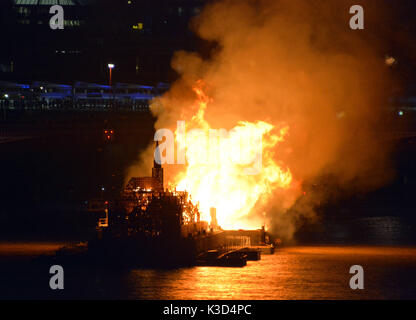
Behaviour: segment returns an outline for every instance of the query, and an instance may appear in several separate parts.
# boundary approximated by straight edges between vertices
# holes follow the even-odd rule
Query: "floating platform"
[[[260,245],[256,246],[253,246],[249,248],[253,250],[257,250],[263,254],[274,254],[275,252],[275,247],[272,245]]]
[[[247,247],[245,248],[237,249],[237,251],[247,256],[247,260],[250,261],[256,261],[261,260],[261,250],[255,247]]]
[[[203,253],[198,256],[196,264],[199,266],[210,266],[231,267],[243,267],[247,265],[247,255],[237,250],[226,252],[222,252],[218,250],[210,250]]]

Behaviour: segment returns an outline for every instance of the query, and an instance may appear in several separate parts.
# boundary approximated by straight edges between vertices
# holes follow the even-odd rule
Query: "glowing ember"
[[[187,164],[185,170],[177,174],[169,184],[175,185],[177,190],[189,192],[193,203],[199,203],[202,220],[210,221],[210,207],[215,207],[217,211],[217,219],[220,226],[225,229],[254,228],[259,228],[264,222],[260,216],[256,219],[248,216],[258,203],[265,203],[276,188],[289,189],[292,183],[292,175],[289,169],[283,168],[275,162],[273,150],[278,143],[284,140],[289,128],[285,125],[278,129],[271,124],[259,121],[254,123],[241,121],[231,131],[221,130],[213,130],[204,118],[204,113],[210,101],[201,88],[200,83],[194,89],[198,98],[195,106],[197,111],[190,121],[186,122],[186,154]]]

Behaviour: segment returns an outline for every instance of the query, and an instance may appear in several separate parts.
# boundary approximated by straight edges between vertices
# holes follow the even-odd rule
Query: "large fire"
[[[289,130],[288,126],[283,125],[277,128],[271,124],[262,121],[252,122],[241,121],[237,123],[233,129],[228,131],[224,129],[213,130],[204,118],[205,111],[211,101],[202,88],[201,82],[193,89],[197,96],[194,107],[195,113],[186,124],[186,165],[185,170],[175,175],[170,184],[175,186],[177,190],[189,192],[192,202],[199,205],[202,220],[210,221],[210,207],[216,207],[218,225],[225,229],[246,229],[259,228],[265,221],[261,213],[256,215],[257,219],[248,215],[265,203],[277,188],[288,189],[292,186],[292,175],[289,169],[276,163],[274,151],[277,144],[284,140]],[[176,131],[176,140],[179,135]]]

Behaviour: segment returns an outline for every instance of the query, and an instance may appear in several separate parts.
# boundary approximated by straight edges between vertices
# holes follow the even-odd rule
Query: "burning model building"
[[[153,236],[192,236],[198,234],[205,233],[208,228],[208,223],[200,220],[200,213],[197,205],[194,205],[189,199],[189,194],[185,191],[170,191],[164,189],[163,180],[163,168],[155,160],[151,177],[135,177],[131,178],[122,192],[120,198],[115,204],[115,211],[122,213],[115,216],[119,218],[112,222],[116,225],[123,225],[125,230],[129,236],[135,233],[141,233]]]
[[[218,226],[215,208],[211,208],[211,223],[201,220],[198,206],[192,203],[189,194],[185,191],[168,190],[164,189],[163,178],[163,168],[155,160],[151,177],[134,177],[130,179],[118,198],[108,202],[105,209],[108,217],[108,223],[104,226],[98,226],[98,236],[88,243],[89,253],[95,263],[106,263],[110,262],[123,263],[127,265],[156,265],[160,266],[194,264],[198,262],[207,265],[245,266],[247,252],[240,251],[245,247],[259,243],[261,234],[258,230],[246,231],[224,231]],[[207,258],[204,253],[216,254]],[[202,260],[197,257],[204,255]]]
[[[163,182],[163,168],[155,160],[151,177],[134,177],[130,179],[118,198],[108,202],[105,209],[108,214],[108,226],[98,228],[98,237],[90,242],[89,247],[97,259],[105,255],[107,261],[110,256],[118,261],[126,261],[130,264],[159,264],[162,260],[164,265],[189,263],[195,258],[198,250],[195,239],[208,233],[208,222],[201,221],[198,206],[192,203],[187,192],[165,190]]]

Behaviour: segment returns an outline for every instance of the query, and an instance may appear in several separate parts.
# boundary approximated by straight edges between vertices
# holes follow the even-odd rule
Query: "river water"
[[[273,255],[263,255],[261,261],[250,261],[246,267],[242,268],[199,267],[166,271],[159,270],[133,270],[123,277],[126,298],[135,299],[272,299],[393,299],[416,298],[416,248],[362,247],[292,247],[282,249]],[[358,264],[364,268],[364,290],[351,290],[349,286],[350,277],[349,270],[351,266]]]
[[[100,271],[82,269],[65,269],[65,290],[53,291],[49,289],[49,270],[46,266],[42,269],[34,268],[27,262],[2,263],[0,277],[0,297],[4,299],[137,299],[173,299],[177,300],[222,299],[264,300],[287,299],[416,299],[416,247],[336,246],[298,246],[279,249],[274,255],[263,255],[260,261],[249,261],[247,266],[242,268],[200,267],[183,268],[167,270],[147,269],[136,269],[127,271],[113,270]],[[352,290],[349,286],[350,277],[349,270],[352,265],[361,265],[364,270],[364,290]]]

